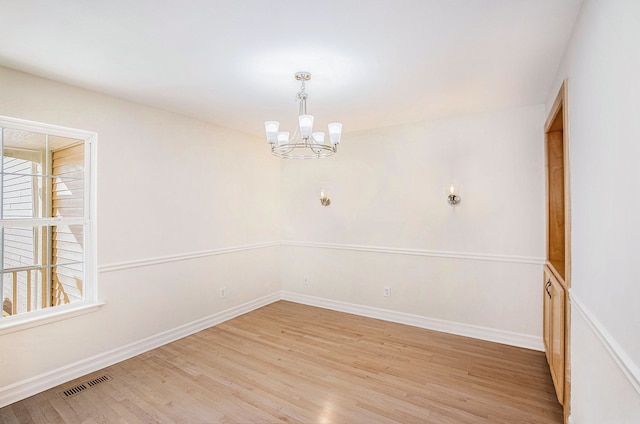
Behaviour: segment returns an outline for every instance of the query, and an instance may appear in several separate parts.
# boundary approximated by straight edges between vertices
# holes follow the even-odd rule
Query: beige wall
[[[476,326],[536,338],[540,348],[542,300],[541,296],[542,262],[544,258],[544,206],[543,107],[539,105],[451,119],[379,129],[348,136],[335,157],[319,162],[287,162],[283,164],[283,239],[303,244],[284,247],[283,289],[290,292]],[[450,182],[459,184],[462,202],[454,208],[447,203],[446,188]],[[329,190],[332,203],[329,207],[321,206],[317,196],[321,187]],[[383,297],[383,286],[391,287],[391,297]],[[308,276],[311,284],[304,284],[304,276]]]
[[[190,256],[195,253],[277,242],[280,236],[280,164],[270,156],[262,141],[189,118],[64,85],[0,67],[0,115],[98,132],[98,232],[99,300],[107,303],[97,312],[1,336],[0,363],[4,364],[0,379],[0,389],[35,377],[40,378],[76,363],[226,310],[280,290],[279,246],[271,246],[169,262],[168,257]],[[218,289],[224,285],[228,296],[221,300]]]

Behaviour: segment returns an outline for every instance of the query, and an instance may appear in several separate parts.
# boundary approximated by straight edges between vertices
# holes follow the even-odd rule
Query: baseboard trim
[[[0,388],[0,408],[59,385],[117,363],[153,349],[211,327],[279,300],[281,296],[279,291],[214,314],[118,348],[82,360],[4,387]]]
[[[531,257],[511,255],[486,254],[459,252],[442,251],[418,249],[400,248],[357,245],[350,245],[330,243],[307,242],[287,241],[281,241],[282,246],[292,246],[314,248],[319,248],[340,250],[359,251],[374,253],[396,254],[403,255],[456,259],[501,262],[542,265],[545,265],[545,259],[538,257]]]
[[[144,259],[103,265],[98,266],[98,273],[104,273],[111,272],[166,263],[189,260],[212,256],[246,251],[264,248],[268,247],[279,246],[280,242],[269,242],[235,246],[226,248],[215,249],[211,250],[194,252],[176,255],[163,256]]]
[[[280,299],[312,306],[393,322],[473,338],[530,349],[544,352],[544,346],[542,338],[518,333],[461,323],[443,320],[412,314],[350,303],[283,291]]]
[[[572,307],[576,310],[602,344],[618,366],[638,393],[640,395],[640,367],[634,362],[617,342],[613,336],[608,332],[604,326],[576,295],[574,291],[570,289],[569,293]]]

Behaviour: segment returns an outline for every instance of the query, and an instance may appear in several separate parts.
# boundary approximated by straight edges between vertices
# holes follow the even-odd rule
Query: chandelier
[[[294,75],[296,80],[301,81],[301,90],[297,93],[296,100],[299,104],[298,125],[292,137],[289,137],[289,132],[279,131],[279,121],[265,121],[266,137],[273,155],[283,158],[294,159],[311,159],[328,157],[337,152],[337,146],[340,142],[342,127],[342,123],[330,123],[328,126],[329,140],[325,143],[325,132],[313,132],[314,115],[307,114],[307,101],[308,95],[305,84],[311,77],[310,72],[298,72]]]

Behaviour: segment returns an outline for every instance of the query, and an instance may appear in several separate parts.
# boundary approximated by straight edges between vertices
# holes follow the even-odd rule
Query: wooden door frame
[[[570,365],[571,350],[570,335],[571,311],[570,292],[571,282],[571,209],[570,204],[569,129],[568,84],[566,78],[562,83],[545,122],[544,130],[545,136],[545,166],[548,166],[548,140],[550,132],[558,131],[558,122],[560,122],[560,130],[562,131],[564,167],[563,171],[564,181],[564,208],[565,242],[564,276],[560,281],[565,290],[565,309],[564,329],[565,335],[564,358],[565,365],[564,374],[563,404],[564,410],[564,422],[567,423],[571,411],[570,402],[571,398]],[[545,188],[547,201],[545,214],[548,216],[549,200],[548,172],[545,172],[546,179]],[[548,243],[549,221],[547,217],[546,230],[546,258],[549,258]]]

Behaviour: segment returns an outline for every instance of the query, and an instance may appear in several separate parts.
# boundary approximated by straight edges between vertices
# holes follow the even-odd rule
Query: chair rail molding
[[[150,258],[107,264],[98,266],[98,273],[105,273],[135,268],[155,265],[173,262],[189,260],[218,255],[228,254],[270,247],[279,246],[281,242],[276,241],[269,242],[241,245],[223,248],[172,255],[154,257]]]
[[[99,265],[98,273],[106,273],[135,268],[208,257],[277,246],[286,246],[367,252],[372,253],[378,253],[455,259],[514,263],[544,265],[545,261],[542,257],[461,252],[404,248],[345,244],[295,241],[289,240],[285,241],[275,241],[235,246],[223,248],[192,252],[182,254],[170,255]]]
[[[603,345],[637,392],[640,394],[640,367],[633,361],[610,333],[606,329],[603,325],[588,308],[576,294],[574,290],[570,288],[569,292],[571,304]]]
[[[380,253],[432,257],[484,261],[505,262],[527,264],[544,265],[546,260],[542,257],[538,257],[496,254],[490,254],[433,250],[390,247],[358,245],[312,242],[288,241],[281,241],[282,246],[291,246],[313,248],[319,248],[341,250],[360,251],[374,253]]]

